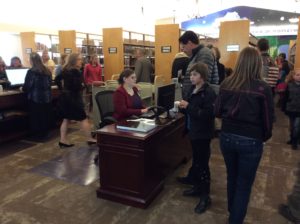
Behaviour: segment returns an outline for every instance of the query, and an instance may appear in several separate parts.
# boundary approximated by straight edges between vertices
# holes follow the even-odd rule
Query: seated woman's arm
[[[129,108],[126,104],[126,99],[124,95],[118,91],[116,91],[113,96],[114,107],[115,113],[116,115],[117,113],[118,117],[123,118],[129,117],[133,115],[137,115],[137,116],[142,114],[142,108],[140,109]]]

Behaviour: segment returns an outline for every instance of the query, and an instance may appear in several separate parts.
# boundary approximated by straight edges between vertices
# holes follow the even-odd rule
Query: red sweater
[[[95,81],[102,81],[102,70],[100,65],[94,66],[93,66],[90,64],[86,64],[84,70],[84,80],[85,84],[91,84]]]
[[[132,98],[127,92],[123,86],[122,84],[121,86],[117,88],[117,89],[114,93],[113,98],[114,108],[114,112],[113,116],[116,120],[120,120],[125,119],[133,115],[137,115],[137,116],[141,114],[141,109],[145,108],[143,106],[140,108],[133,108],[133,103]],[[143,105],[141,100],[138,94],[138,89],[134,87],[133,90],[134,90],[134,94],[137,96],[140,101],[140,105]]]

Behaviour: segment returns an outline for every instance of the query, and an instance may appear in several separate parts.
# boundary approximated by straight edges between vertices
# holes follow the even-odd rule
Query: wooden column
[[[177,52],[178,54],[179,50],[179,42],[178,40],[180,36],[179,24],[167,24],[163,25],[156,25],[155,28],[155,75],[159,75],[164,76],[164,77],[167,82],[171,80],[171,77],[172,63]],[[168,49],[169,47],[170,51],[168,53]]]
[[[77,52],[76,45],[76,34],[75,30],[71,30],[69,31],[59,31],[59,51],[60,53],[64,53],[68,51],[69,53],[69,49],[71,49],[71,53],[75,53]]]
[[[103,31],[103,42],[104,64],[104,68],[105,80],[110,80],[112,75],[115,74],[120,74],[124,68],[124,59],[123,38],[123,29],[121,28],[104,28]]]
[[[237,20],[235,21],[229,21],[221,22],[220,28],[219,43],[218,42],[219,49],[221,53],[221,57],[220,61],[227,67],[234,68],[238,55],[241,50],[249,45],[250,24],[249,20]],[[229,45],[238,45],[240,50],[236,51],[227,51],[228,44]]]
[[[298,33],[296,41],[296,46],[295,61],[294,68],[300,68],[300,46],[299,48],[300,44],[300,18],[299,16],[298,29]]]
[[[26,67],[30,67],[30,53],[32,52],[36,52],[35,34],[34,32],[21,32],[20,35],[21,39],[21,43],[22,49],[23,60],[22,64]]]

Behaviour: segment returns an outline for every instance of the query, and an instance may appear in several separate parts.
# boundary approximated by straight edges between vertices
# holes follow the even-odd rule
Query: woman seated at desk
[[[136,76],[133,70],[129,69],[125,69],[120,75],[120,76],[118,81],[120,85],[115,92],[113,96],[114,110],[115,110],[113,116],[116,120],[120,120],[125,119],[133,115],[139,116],[143,113],[147,113],[148,109],[144,107],[143,103],[139,95],[138,94],[138,90],[136,87]]]

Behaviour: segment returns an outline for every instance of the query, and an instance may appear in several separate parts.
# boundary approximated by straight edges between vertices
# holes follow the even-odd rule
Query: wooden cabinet
[[[31,52],[36,52],[42,55],[42,51],[47,49],[49,53],[49,57],[55,62],[56,65],[59,61],[60,56],[59,45],[59,39],[58,35],[46,34],[41,34],[33,32],[22,32],[21,34],[20,32],[22,50],[23,60],[23,65],[26,67],[30,67],[30,65],[29,56]]]
[[[122,28],[103,28],[103,50],[105,61],[105,80],[109,80],[113,74],[120,74],[123,69],[128,68],[134,69],[135,60],[136,60],[134,53],[137,48],[145,49],[145,54],[154,65],[155,58],[154,47],[154,36],[152,35],[145,34],[123,30]]]

